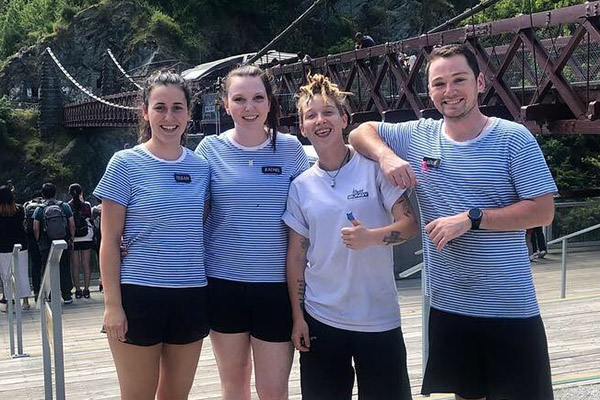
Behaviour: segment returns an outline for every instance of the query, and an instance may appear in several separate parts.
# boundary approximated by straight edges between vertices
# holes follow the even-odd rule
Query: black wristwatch
[[[483,211],[481,209],[477,208],[473,208],[468,211],[468,217],[471,221],[471,229],[475,230],[479,230],[483,215]]]

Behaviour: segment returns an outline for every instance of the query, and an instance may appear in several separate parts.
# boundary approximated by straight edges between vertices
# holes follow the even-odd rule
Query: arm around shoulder
[[[367,122],[362,124],[351,132],[349,136],[349,143],[362,155],[376,161],[387,178],[392,184],[401,188],[409,188],[417,185],[417,180],[413,170],[409,163],[398,156],[385,142],[379,134],[379,124],[375,122]]]

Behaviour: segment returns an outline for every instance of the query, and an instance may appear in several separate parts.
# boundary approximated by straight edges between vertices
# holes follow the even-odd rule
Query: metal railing
[[[596,224],[600,221],[600,198],[595,198],[584,201],[568,201],[562,202],[558,200],[555,204],[555,213],[553,223],[546,227],[546,237],[549,242],[569,234],[583,229]],[[600,245],[600,231],[597,230],[580,235],[570,240],[569,247],[595,247]],[[548,248],[560,248],[560,243],[558,243]]]
[[[63,251],[67,249],[67,243],[63,240],[54,240],[51,246],[39,293],[37,306],[40,310],[43,358],[45,400],[53,400],[52,364],[52,352],[54,356],[54,377],[56,400],[65,400],[64,356],[63,351],[61,291],[60,286],[60,261]]]
[[[546,244],[549,246],[557,243],[562,242],[562,250],[561,273],[561,293],[560,297],[564,299],[566,296],[566,289],[567,267],[567,254],[568,250],[567,241],[570,239],[598,229],[600,229],[600,224],[595,225],[578,231],[564,236],[550,241]]]
[[[21,244],[14,244],[11,260],[9,265],[7,282],[5,283],[6,287],[7,309],[8,317],[10,354],[12,358],[17,358],[28,357],[28,354],[24,354],[23,347],[22,322],[22,315],[20,303],[21,296],[20,289],[20,282],[19,259],[22,255],[20,253],[22,246]],[[15,352],[15,327],[16,329],[16,340],[17,344]],[[15,315],[16,317],[16,328],[15,325]]]

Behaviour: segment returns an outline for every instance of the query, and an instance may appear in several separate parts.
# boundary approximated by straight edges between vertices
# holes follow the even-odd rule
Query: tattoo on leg
[[[401,232],[397,231],[392,231],[389,235],[383,238],[383,241],[386,245],[397,244],[403,243],[407,241],[407,239],[402,237]]]

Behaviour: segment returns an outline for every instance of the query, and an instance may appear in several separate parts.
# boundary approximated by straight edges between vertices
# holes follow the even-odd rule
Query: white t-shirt
[[[307,252],[308,264],[305,273],[306,290],[305,295],[305,309],[313,317],[323,323],[337,328],[362,332],[380,332],[397,328],[400,324],[400,312],[394,276],[392,247],[383,244],[368,247],[361,250],[349,250],[341,241],[341,228],[352,226],[346,215],[349,211],[367,228],[377,228],[389,225],[393,220],[391,213],[392,206],[404,192],[390,184],[380,170],[377,164],[356,153],[337,175],[335,188],[330,186],[331,178],[316,164],[293,181],[290,187],[286,211],[283,216],[284,222],[300,235],[309,238],[310,244]],[[332,177],[338,171],[328,171]]]

